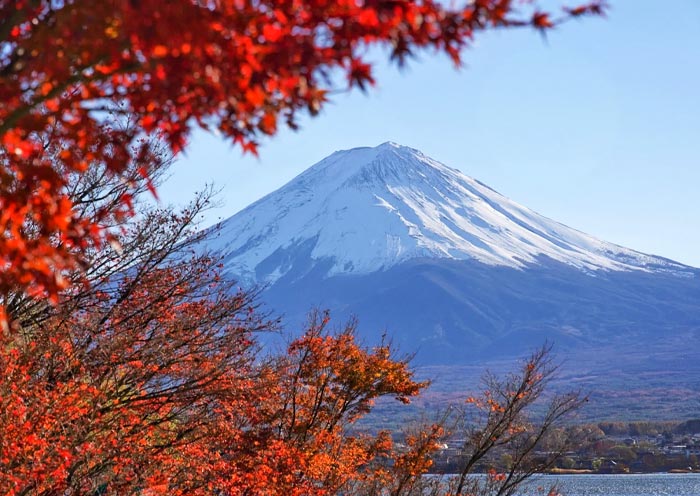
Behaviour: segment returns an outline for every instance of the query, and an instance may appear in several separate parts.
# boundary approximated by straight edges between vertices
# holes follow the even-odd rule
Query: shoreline
[[[636,475],[675,475],[700,474],[700,470],[672,469],[668,471],[654,472],[597,472],[586,469],[557,469],[547,472],[539,473],[536,475],[609,475],[613,476]]]
[[[700,475],[700,470],[689,470],[673,469],[669,471],[655,472],[622,472],[618,473],[604,472],[597,472],[586,469],[557,469],[557,470],[546,472],[538,472],[533,475],[538,476],[580,475],[585,476],[593,475],[596,476],[628,476],[651,475]],[[455,476],[460,474],[430,472],[424,475],[439,476]],[[486,476],[487,472],[473,473],[472,475]]]

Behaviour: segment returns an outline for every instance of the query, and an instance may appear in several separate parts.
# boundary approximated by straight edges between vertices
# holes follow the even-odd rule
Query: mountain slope
[[[316,164],[284,186],[222,223],[221,230],[209,246],[225,255],[226,270],[244,283],[274,283],[285,276],[301,277],[312,270],[322,268],[322,276],[370,274],[418,258],[468,260],[488,265],[522,269],[551,260],[588,272],[619,271],[669,272],[679,275],[692,275],[692,269],[669,260],[644,254],[602,241],[542,216],[512,201],[479,182],[412,149],[391,143],[385,143],[375,148],[361,148],[337,152]]]
[[[272,311],[283,314],[288,325],[299,326],[312,306],[330,309],[339,320],[357,315],[364,338],[371,343],[386,329],[403,350],[416,353],[417,364],[465,364],[517,356],[548,340],[575,360],[581,356],[605,357],[624,368],[625,358],[620,352],[634,350],[652,357],[649,366],[654,368],[654,355],[668,362],[668,352],[681,343],[696,342],[700,334],[700,270],[605,242],[532,212],[458,171],[433,160],[413,149],[387,142],[377,147],[335,152],[277,190],[222,223],[205,247],[223,254],[225,271],[245,286],[264,286],[262,297]],[[700,360],[700,347],[690,346],[687,351]]]
[[[370,345],[386,330],[402,351],[415,354],[415,363],[434,383],[425,401],[441,404],[473,385],[484,366],[496,371],[510,368],[514,359],[549,341],[567,365],[562,371],[561,391],[578,387],[593,393],[589,418],[668,418],[696,412],[700,405],[700,270],[605,242],[532,212],[467,176],[406,147],[387,142],[381,146],[335,152],[277,190],[222,223],[204,247],[222,253],[226,272],[245,286],[262,286],[262,299],[274,313],[282,314],[288,328],[299,329],[311,307],[330,308],[336,323],[356,315],[361,336]]]
[[[651,367],[659,345],[671,344],[700,357],[700,347],[695,345],[700,337],[700,288],[695,277],[678,277],[671,274],[640,271],[601,271],[594,276],[559,262],[549,262],[522,270],[504,266],[495,267],[472,261],[422,258],[411,260],[388,269],[369,274],[322,277],[322,269],[297,278],[282,278],[262,295],[271,308],[284,313],[286,321],[295,324],[302,323],[311,305],[331,309],[338,321],[357,315],[364,338],[371,342],[386,329],[403,351],[416,352],[416,363],[437,365],[484,362],[496,358],[518,357],[547,342],[554,344],[559,352],[575,358],[578,353],[598,351],[598,355],[623,368],[627,352],[633,348],[646,350]]]

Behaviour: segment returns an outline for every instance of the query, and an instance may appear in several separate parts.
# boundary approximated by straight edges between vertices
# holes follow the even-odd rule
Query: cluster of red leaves
[[[313,314],[304,335],[290,344],[286,354],[277,362],[282,380],[278,384],[277,397],[281,404],[277,415],[277,428],[281,438],[304,454],[304,463],[316,482],[321,481],[328,494],[335,494],[352,482],[380,479],[385,482],[386,473],[377,465],[371,470],[364,470],[378,457],[393,458],[393,444],[387,432],[381,432],[376,435],[349,435],[346,431],[349,425],[368,413],[375,399],[391,395],[403,403],[408,403],[410,397],[417,395],[427,384],[414,381],[406,360],[396,360],[389,345],[380,345],[370,350],[364,349],[356,342],[352,323],[339,332],[329,334],[327,330],[328,316]],[[411,452],[422,459],[429,454]]]
[[[233,496],[250,494],[331,495],[354,481],[377,477],[379,472],[365,470],[376,458],[394,456],[388,434],[348,436],[345,429],[367,411],[373,399],[390,395],[406,401],[424,386],[414,381],[405,361],[392,359],[388,346],[365,350],[355,342],[352,325],[336,335],[327,333],[325,320],[313,320],[304,335],[291,343],[286,354],[262,361],[255,344],[255,334],[271,325],[259,316],[248,293],[229,294],[206,259],[196,259],[124,277],[108,291],[97,291],[70,312],[57,312],[37,326],[26,326],[21,333],[0,333],[0,494],[225,494]],[[424,450],[412,456],[423,461],[412,470],[422,471],[428,453]]]
[[[280,121],[295,128],[295,116],[301,109],[316,114],[324,103],[334,75],[344,74],[350,86],[362,88],[374,83],[370,64],[362,57],[369,45],[389,45],[393,58],[402,61],[417,48],[432,47],[449,55],[456,62],[477,32],[493,28],[527,26],[546,31],[568,18],[604,12],[602,0],[564,10],[558,19],[534,6],[511,0],[479,0],[467,2],[463,7],[444,7],[444,2],[395,0],[179,0],[175,2],[119,0],[104,2],[36,0],[0,0],[0,165],[0,290],[20,289],[53,297],[68,284],[62,275],[80,264],[82,249],[103,242],[111,218],[131,214],[127,195],[121,204],[88,218],[78,215],[64,190],[66,174],[85,171],[97,163],[116,175],[135,162],[148,163],[150,151],[139,139],[157,132],[175,154],[184,147],[192,125],[217,130],[247,151],[255,152],[258,134],[275,134]],[[59,149],[47,154],[50,144]],[[130,126],[119,124],[128,118]]]
[[[103,293],[96,293],[89,303],[91,311],[57,316],[20,336],[3,333],[0,345],[0,360],[6,373],[0,378],[1,430],[0,490],[3,494],[92,493],[107,490],[113,493],[127,493],[138,487],[153,489],[175,485],[172,494],[186,493],[190,483],[197,487],[206,482],[195,477],[201,455],[213,467],[222,462],[216,442],[200,442],[218,425],[217,410],[243,408],[253,390],[250,379],[250,333],[261,325],[246,309],[246,295],[192,300],[192,282],[203,275],[197,265],[154,272],[136,284],[127,278],[119,284],[131,291],[117,304]]]

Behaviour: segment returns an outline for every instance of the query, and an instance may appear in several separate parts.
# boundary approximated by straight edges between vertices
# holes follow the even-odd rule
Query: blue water
[[[638,475],[572,475],[538,476],[531,486],[535,487],[539,486],[548,487],[556,483],[559,491],[564,496],[700,496],[700,474],[640,474]]]

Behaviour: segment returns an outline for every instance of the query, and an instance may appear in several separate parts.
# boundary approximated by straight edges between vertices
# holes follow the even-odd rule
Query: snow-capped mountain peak
[[[223,222],[216,237],[207,243],[207,248],[222,252],[226,270],[243,282],[272,283],[284,276],[302,275],[312,270],[322,270],[324,275],[361,274],[383,270],[410,259],[426,257],[473,260],[489,265],[521,268],[551,259],[586,271],[615,270],[669,271],[684,273],[690,268],[665,259],[644,254],[602,241],[542,216],[512,201],[472,178],[426,156],[415,149],[388,142],[377,146],[338,151],[314,165],[285,185]]]

